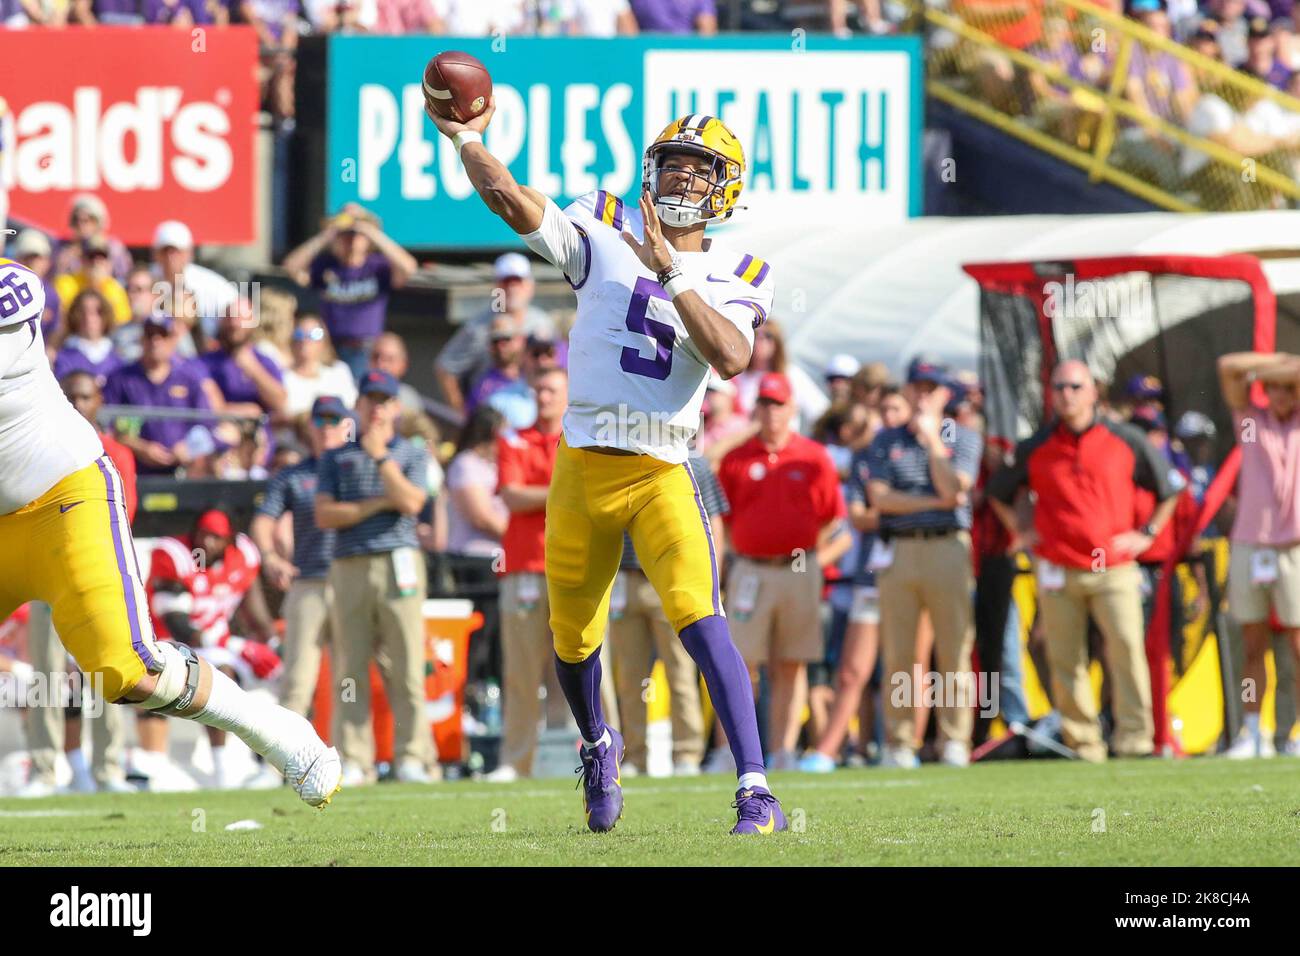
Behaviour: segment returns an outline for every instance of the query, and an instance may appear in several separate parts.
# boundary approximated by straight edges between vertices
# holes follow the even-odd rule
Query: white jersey
[[[549,200],[541,228],[521,238],[532,248],[563,271],[578,296],[577,318],[569,336],[569,405],[564,420],[565,441],[572,447],[602,446],[626,449],[675,464],[687,461],[689,443],[700,426],[701,408],[710,368],[693,344],[670,298],[620,235],[625,231],[641,241],[644,236],[640,211],[601,190],[576,199],[563,212]],[[683,273],[697,293],[741,330],[752,348],[754,330],[766,320],[773,301],[774,288],[770,265],[754,256],[738,253],[706,238],[704,251],[680,253]]]
[[[93,427],[70,405],[55,379],[45,349],[40,323],[45,305],[44,286],[37,275],[19,264],[0,258],[0,515],[8,514],[32,503],[65,477],[89,465],[104,453],[102,444]]]

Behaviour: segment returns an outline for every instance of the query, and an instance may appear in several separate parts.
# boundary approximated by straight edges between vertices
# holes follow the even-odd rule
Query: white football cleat
[[[343,768],[338,752],[333,746],[326,748],[320,740],[314,740],[290,757],[285,766],[284,776],[301,799],[309,805],[321,809],[329,805],[334,795],[342,789]]]

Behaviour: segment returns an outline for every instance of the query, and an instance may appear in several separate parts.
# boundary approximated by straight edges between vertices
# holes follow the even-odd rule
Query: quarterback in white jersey
[[[716,545],[687,460],[711,367],[728,379],[748,367],[755,328],[767,318],[773,299],[772,270],[762,259],[717,247],[704,233],[707,225],[730,217],[743,187],[745,157],[736,136],[716,117],[695,113],[672,122],[645,151],[641,196],[635,207],[603,192],[588,193],[562,210],[546,196],[518,182],[481,142],[495,106],[465,125],[441,117],[432,105],[449,94],[425,85],[426,111],[442,133],[453,140],[470,180],[486,204],[534,250],[562,269],[576,291],[579,311],[569,339],[570,402],[546,500],[545,563],[557,676],[584,740],[581,751],[586,822],[591,831],[610,831],[622,814],[622,738],[601,713],[599,649],[606,630],[610,598],[627,531],[672,625],[702,672],[732,749],[739,776],[734,833],[766,835],[785,828],[784,814],[765,777],[749,672],[732,642],[720,598]]]
[[[687,461],[689,443],[699,427],[702,404],[711,363],[694,342],[672,299],[624,236],[642,240],[645,233],[642,211],[603,191],[592,192],[571,203],[562,213],[553,203],[547,207],[540,229],[523,237],[529,246],[561,269],[574,287],[578,302],[577,319],[569,337],[569,362],[573,377],[563,430],[570,447],[610,446],[629,450],[675,464]],[[731,322],[752,350],[753,330],[766,319],[774,296],[771,269],[766,262],[728,248],[706,237],[700,250],[676,252],[675,260],[683,278],[706,305]]]
[[[246,694],[235,683],[181,645],[155,641],[125,505],[121,479],[94,430],[68,402],[55,379],[45,351],[40,323],[46,294],[39,276],[17,263],[0,258],[0,620],[28,601],[38,600],[50,605],[54,627],[65,647],[107,701],[129,703],[233,732],[281,772],[306,802],[323,807],[337,790],[342,771],[337,753],[322,742],[305,718]]]

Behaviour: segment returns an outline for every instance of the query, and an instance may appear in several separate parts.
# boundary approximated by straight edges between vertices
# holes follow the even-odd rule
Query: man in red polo
[[[538,412],[532,427],[498,438],[498,489],[511,514],[502,542],[501,613],[504,729],[499,767],[491,776],[494,781],[508,781],[531,773],[540,715],[538,688],[544,685],[553,660],[549,602],[544,574],[545,507],[567,404],[567,374],[563,369],[553,368],[539,372],[532,381]]]
[[[999,470],[988,484],[987,496],[1005,525],[1034,556],[1039,602],[1045,627],[1053,703],[1060,713],[1064,740],[1086,760],[1101,762],[1107,758],[1088,672],[1087,623],[1091,615],[1103,635],[1111,673],[1116,724],[1110,747],[1120,757],[1149,754],[1154,746],[1150,680],[1145,651],[1140,576],[1135,558],[1149,549],[1172,515],[1178,501],[1170,480],[1171,465],[1132,427],[1097,415],[1097,386],[1086,364],[1066,360],[1052,374],[1053,418],[1039,431],[1018,445],[1014,463]],[[1138,487],[1151,491],[1159,503],[1147,525],[1134,529]],[[1013,506],[1022,487],[1036,494],[1032,525],[1021,528]]]
[[[771,705],[769,732],[772,769],[794,769],[800,717],[807,698],[807,664],[824,656],[819,608],[824,568],[834,565],[852,544],[844,522],[847,511],[835,466],[824,447],[792,430],[795,411],[790,383],[783,374],[769,373],[760,380],[755,411],[760,433],[724,457],[718,475],[732,509],[726,517],[736,558],[727,579],[727,613],[733,637],[756,682],[760,665],[767,665]]]

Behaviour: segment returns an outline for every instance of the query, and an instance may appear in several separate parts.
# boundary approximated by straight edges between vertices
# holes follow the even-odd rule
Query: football
[[[492,93],[492,81],[489,73],[481,61],[466,52],[448,51],[439,54],[429,61],[424,71],[423,88],[426,100],[439,115],[463,123],[480,115],[486,108]]]

